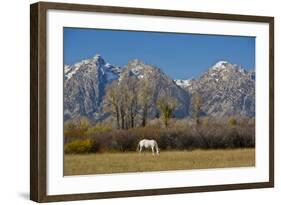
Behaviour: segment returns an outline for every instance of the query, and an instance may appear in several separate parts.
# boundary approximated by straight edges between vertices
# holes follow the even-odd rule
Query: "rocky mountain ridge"
[[[196,93],[200,95],[202,99],[202,110],[205,115],[211,116],[215,116],[219,117],[236,115],[241,116],[246,116],[251,117],[255,116],[255,73],[253,70],[249,71],[245,70],[241,66],[224,61],[219,61],[205,72],[197,79],[189,80],[188,86],[183,85],[178,81],[174,81],[180,86],[187,90],[192,95]]]
[[[192,96],[197,92],[202,98],[202,108],[204,115],[217,116],[244,115],[251,117],[255,115],[255,71],[247,71],[241,67],[224,61],[220,61],[210,68],[197,79],[188,80],[173,80],[160,69],[155,66],[149,65],[137,59],[130,61],[127,65],[122,68],[113,65],[107,62],[99,55],[95,55],[93,58],[87,59],[71,65],[64,65],[64,120],[74,119],[84,116],[94,121],[102,121],[111,115],[103,110],[104,99],[106,92],[106,88],[113,82],[124,82],[134,78],[137,82],[137,93],[141,93],[141,91],[144,86],[145,82],[149,82],[152,96],[150,115],[151,119],[157,115],[156,101],[163,97],[172,98],[177,101],[177,107],[174,115],[181,118],[191,115],[191,106],[190,104]]]

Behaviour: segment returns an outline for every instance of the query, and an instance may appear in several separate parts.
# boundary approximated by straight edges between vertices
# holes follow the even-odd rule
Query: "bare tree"
[[[127,107],[128,111],[130,126],[131,128],[135,127],[135,119],[138,112],[139,105],[138,104],[138,90],[137,83],[138,81],[136,77],[134,76],[132,77],[130,77],[130,78],[126,84],[127,85],[127,89],[126,90],[128,93],[127,103],[128,103]]]
[[[104,109],[106,112],[110,112],[115,115],[116,121],[116,128],[119,129],[120,129],[120,108],[119,110],[120,104],[120,99],[118,95],[119,95],[119,87],[118,82],[114,82],[106,88],[106,94],[104,100]]]
[[[193,93],[192,100],[192,109],[193,117],[195,120],[197,125],[201,124],[200,123],[200,117],[202,110],[202,99],[199,93],[195,93],[194,95]]]
[[[119,91],[119,93],[118,91],[120,101],[119,106],[120,115],[121,123],[121,129],[125,129],[127,127],[126,124],[126,116],[127,112],[128,98],[129,94],[128,92],[128,88],[126,84],[126,82],[122,81],[118,84]]]
[[[124,79],[120,82],[114,82],[109,86],[108,86],[106,90],[105,103],[104,110],[110,112],[115,115],[116,119],[116,123],[117,129],[126,129],[135,127],[135,120],[138,110],[138,102],[137,83],[137,79],[134,77],[129,77],[126,79]]]
[[[140,98],[141,110],[142,111],[141,116],[141,124],[143,127],[146,126],[146,123],[149,111],[149,106],[152,102],[153,92],[151,84],[147,79],[143,79],[140,81],[142,86],[141,89],[139,97]]]

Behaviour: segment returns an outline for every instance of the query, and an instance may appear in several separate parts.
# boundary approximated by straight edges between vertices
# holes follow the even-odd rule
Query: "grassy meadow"
[[[255,166],[255,148],[245,148],[241,149],[228,149],[206,150],[202,150],[198,149],[190,151],[162,151],[159,156],[154,156],[149,152],[142,153],[132,152],[102,153],[78,154],[65,154],[64,163],[64,175],[76,175],[99,174],[119,173],[134,172],[155,171],[180,170],[215,168],[244,167]]]
[[[65,123],[64,136],[64,175],[77,175],[98,174],[117,173],[136,172],[198,169],[217,168],[255,166],[255,120],[251,118],[234,118],[224,119],[205,117],[201,117],[199,122],[193,119],[169,119],[167,127],[162,118],[150,120],[145,126],[137,126],[126,129],[117,129],[113,126],[105,123],[91,124],[87,120],[83,119],[74,123]],[[152,156],[151,149],[141,154],[136,151],[139,141],[143,139],[152,139],[156,141],[160,150],[160,156]]]

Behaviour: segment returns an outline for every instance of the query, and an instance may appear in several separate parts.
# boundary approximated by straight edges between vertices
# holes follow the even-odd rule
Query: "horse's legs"
[[[157,155],[159,155],[159,151],[158,146],[155,146],[155,151]]]
[[[139,153],[143,152],[142,151],[142,146],[140,146]]]
[[[154,148],[155,147],[151,146],[152,151],[152,155],[154,155]]]

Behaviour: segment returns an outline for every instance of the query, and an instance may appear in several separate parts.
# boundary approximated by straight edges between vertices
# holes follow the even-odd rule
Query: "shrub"
[[[64,132],[64,136],[67,138],[71,138],[69,137],[73,138],[82,137],[85,135],[86,131],[85,129],[81,128],[76,128],[69,130],[65,130]]]
[[[64,128],[64,134],[65,140],[66,142],[71,141],[74,139],[81,138],[85,136],[86,132],[90,126],[90,124],[87,118],[83,117],[81,118],[80,118],[75,121],[69,121],[65,123]]]
[[[89,127],[85,134],[81,130],[80,134],[77,130],[77,126],[73,131],[73,125],[69,126],[69,128],[74,137],[65,137],[65,152],[68,153],[104,152],[117,152],[136,151],[138,142],[142,139],[155,139],[162,150],[167,150],[176,149],[181,150],[204,149],[244,148],[249,147],[255,147],[255,125],[254,121],[245,120],[230,118],[228,122],[227,118],[223,119],[216,119],[202,118],[202,124],[191,123],[188,119],[178,120],[169,124],[173,125],[167,128],[163,127],[160,129],[156,124],[149,123],[144,127],[137,127],[126,130],[118,129],[111,129],[111,127],[103,124],[97,125],[93,127]],[[76,132],[76,136],[72,133]]]
[[[75,140],[64,145],[64,152],[67,154],[82,154],[91,152],[92,147],[93,145],[93,141],[91,139],[87,139],[85,140]]]
[[[87,132],[86,133],[87,135],[91,135],[98,132],[107,132],[112,131],[112,128],[108,126],[99,124],[93,127],[88,128]]]
[[[233,126],[237,125],[237,120],[233,117],[231,117],[228,122],[229,122],[229,124]]]
[[[203,125],[208,126],[210,125],[210,119],[207,117],[206,116],[203,120]]]

